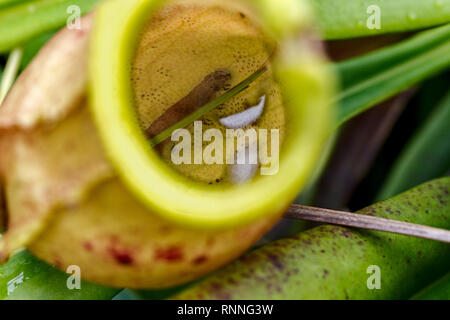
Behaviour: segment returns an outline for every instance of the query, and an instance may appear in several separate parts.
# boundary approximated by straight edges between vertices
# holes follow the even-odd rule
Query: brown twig
[[[405,235],[434,240],[447,243],[450,243],[450,231],[442,229],[415,224],[378,217],[339,211],[317,208],[296,205],[292,205],[288,210],[284,218],[293,219],[298,219],[326,223],[344,226],[360,228],[387,232]]]

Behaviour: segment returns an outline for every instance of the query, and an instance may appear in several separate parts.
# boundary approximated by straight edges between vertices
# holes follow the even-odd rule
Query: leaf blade
[[[66,10],[71,6],[79,6],[82,15],[90,11],[95,7],[99,0],[37,0],[8,8],[0,11],[0,33],[3,37],[0,37],[0,53],[6,52],[43,33],[49,32],[63,26],[71,15]]]
[[[450,24],[446,26],[422,33],[413,39],[407,40],[391,48],[383,49],[362,57],[352,59],[336,65],[337,70],[343,80],[343,89],[334,100],[339,104],[336,128],[350,119],[371,107],[423,80],[450,67]],[[417,44],[423,45],[419,53],[414,52]]]
[[[67,286],[67,280],[70,275],[56,269],[32,256],[28,251],[22,250],[11,257],[8,263],[0,266],[0,299],[11,300],[56,300],[60,299],[69,300],[86,300],[91,299],[104,300],[108,300],[114,297],[120,290],[89,283],[82,281],[80,290],[69,290]]]
[[[318,20],[325,39],[342,39],[405,31],[421,29],[446,23],[450,21],[450,0],[432,1],[398,0],[394,1],[386,0],[353,0],[345,1],[344,5],[342,0],[312,0],[311,2],[315,9],[319,18]],[[377,8],[379,8],[380,18],[380,28],[369,28],[372,22],[371,17],[376,18]]]
[[[430,241],[372,231],[364,231],[328,225],[324,225],[299,234],[291,238],[280,240],[248,253],[225,268],[173,298],[178,299],[401,299],[408,298],[419,289],[446,272],[450,266],[450,258],[448,254],[448,245]],[[450,229],[450,222],[442,212],[449,213],[448,201],[450,201],[450,178],[442,178],[425,184],[396,197],[361,210],[359,213]],[[377,265],[382,270],[390,271],[383,273],[383,283],[390,283],[382,290],[368,290],[366,283],[368,276],[366,270],[371,265]],[[428,203],[429,214],[424,214],[422,209],[418,209],[424,203]],[[414,277],[415,281],[404,281],[405,277]],[[428,272],[432,266],[433,273]]]
[[[447,275],[435,282],[419,292],[410,299],[414,300],[450,300],[450,272]]]
[[[414,135],[395,163],[384,184],[378,194],[377,200],[382,200],[392,196],[424,181],[435,178],[445,174],[450,168],[450,132],[448,128],[450,123],[450,90],[439,106],[427,120],[423,127]]]

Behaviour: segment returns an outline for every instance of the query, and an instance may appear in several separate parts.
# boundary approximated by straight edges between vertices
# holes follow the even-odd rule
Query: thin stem
[[[285,217],[289,219],[297,219],[313,221],[338,225],[381,231],[417,237],[434,240],[446,243],[450,243],[450,231],[442,229],[415,224],[389,219],[378,217],[352,213],[332,210],[295,205],[292,205],[288,210]]]
[[[20,47],[15,49],[10,53],[4,72],[1,82],[0,87],[0,107],[16,78],[19,69],[23,54],[23,49]]]
[[[166,129],[154,137],[150,142],[152,147],[153,147],[164,141],[170,137],[174,131],[178,129],[183,128],[197,120],[210,111],[229,100],[249,87],[249,85],[257,79],[264,73],[267,71],[267,67],[263,66],[262,68],[257,71],[240,83],[228,91],[218,97],[197,110],[190,114],[186,117],[172,126]]]

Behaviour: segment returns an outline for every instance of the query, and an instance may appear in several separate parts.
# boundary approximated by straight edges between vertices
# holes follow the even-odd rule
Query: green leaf
[[[0,44],[0,52],[6,52],[41,34],[54,30],[65,25],[72,14],[66,11],[71,6],[78,6],[81,10],[81,14],[85,14],[93,9],[99,1],[97,0],[37,0],[20,5],[8,8],[0,11]]]
[[[29,2],[32,0],[0,0],[0,8],[5,8],[7,7],[16,5],[21,4],[25,2]]]
[[[410,299],[414,300],[450,300],[450,272],[447,275],[430,285],[415,295]]]
[[[37,37],[32,39],[24,44],[23,49],[24,50],[22,60],[21,66],[21,70],[24,70],[43,46],[48,42],[55,33],[53,30],[52,32],[48,32],[38,36]]]
[[[162,300],[167,299],[174,295],[179,293],[183,290],[187,288],[190,284],[187,284],[175,287],[166,289],[152,290],[126,290],[128,291],[133,295],[133,299],[140,300]],[[196,284],[196,281],[192,282]]]
[[[348,38],[407,31],[425,28],[450,22],[450,0],[311,0],[312,3],[316,10],[321,29],[326,39],[343,39]],[[367,26],[373,26],[371,18],[376,14],[372,6],[378,6],[380,15],[380,28],[375,28],[371,29]]]
[[[43,300],[54,300],[58,299],[71,300],[84,300],[93,299],[100,300],[113,298],[120,290],[97,285],[82,281],[80,289],[69,290],[67,286],[67,280],[70,275],[62,272],[35,258],[27,251],[23,250],[12,256],[8,262],[0,267],[0,299],[27,300],[32,300],[36,299]]]
[[[330,225],[322,225],[292,237],[274,242],[248,253],[226,267],[175,297],[175,299],[406,299],[429,283],[449,271],[450,265],[449,244],[405,236],[373,231],[366,231]],[[360,213],[448,229],[450,228],[450,206],[450,178],[444,178],[427,183],[389,200],[371,206],[360,211]],[[369,278],[374,272],[369,266],[377,266],[381,274],[381,290],[369,290],[367,285]]]
[[[336,64],[336,68],[341,77],[342,83],[342,89],[335,101],[339,104],[338,115],[336,125],[339,126],[346,121],[373,106],[427,78],[450,67],[450,25],[441,27],[426,31],[400,43],[378,51],[340,63]]]
[[[430,115],[423,127],[418,130],[396,161],[386,181],[381,189],[377,198],[379,201],[385,199],[425,181],[445,175],[450,169],[450,91],[435,111]]]

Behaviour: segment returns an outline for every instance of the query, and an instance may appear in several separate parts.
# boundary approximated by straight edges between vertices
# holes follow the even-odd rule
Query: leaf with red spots
[[[405,299],[450,269],[450,249],[447,244],[416,238],[373,231],[365,231],[329,225],[323,225],[289,238],[270,243],[245,255],[227,267],[176,296],[175,299]],[[450,178],[444,178],[427,183],[389,200],[375,204],[360,211],[359,214],[366,214],[449,229],[450,199]],[[367,281],[371,274],[367,273],[368,267],[373,265],[380,266],[383,290],[368,290]],[[407,282],[403,279],[415,279]]]

